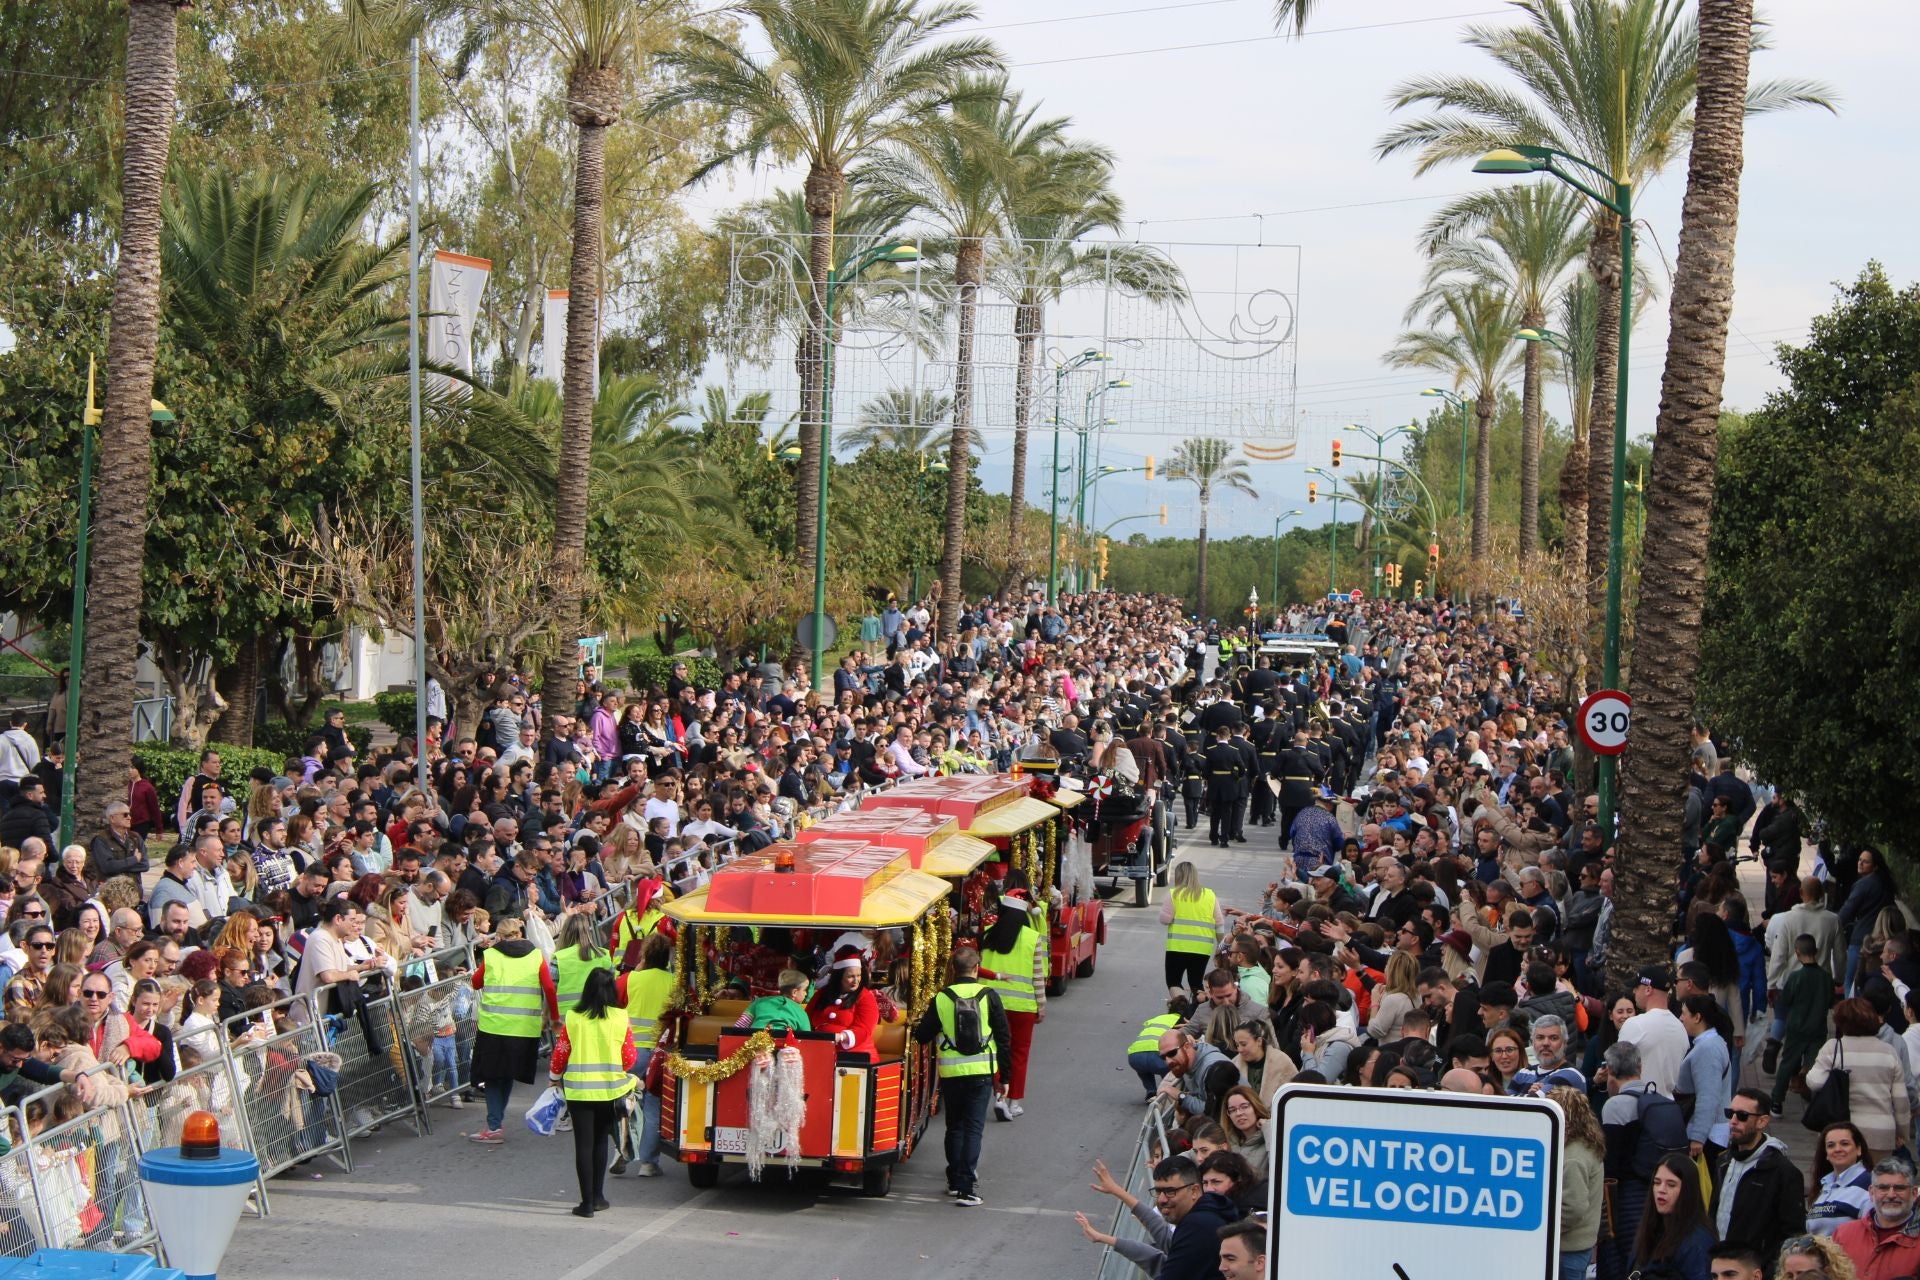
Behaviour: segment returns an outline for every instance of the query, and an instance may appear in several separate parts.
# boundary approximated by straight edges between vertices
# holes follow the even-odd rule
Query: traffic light
[[[1155,478],[1155,459],[1151,454],[1146,457],[1145,475],[1148,482],[1152,482]]]
[[[1318,486],[1316,481],[1308,481],[1308,500],[1311,505],[1317,503],[1317,498]]]
[[[1417,599],[1423,596],[1424,592],[1424,581],[1417,578],[1413,586],[1413,597]]]
[[[1341,443],[1338,439],[1334,439],[1331,443],[1331,464],[1334,469],[1338,469],[1341,465],[1342,450]]]
[[[1168,509],[1167,504],[1161,504],[1159,508],[1159,524],[1164,527],[1169,524]]]
[[[1438,543],[1428,545],[1428,575],[1437,580],[1439,574],[1440,558],[1440,549]]]
[[[1104,537],[1100,540],[1099,555],[1099,568],[1100,576],[1104,580],[1108,571],[1109,540]]]
[[[1393,584],[1396,589],[1400,588],[1403,583],[1403,565],[1396,563],[1392,566],[1393,570]]]

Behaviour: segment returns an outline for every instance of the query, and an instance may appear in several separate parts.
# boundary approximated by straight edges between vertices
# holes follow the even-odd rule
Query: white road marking
[[[565,1273],[557,1280],[588,1280],[653,1238],[667,1232],[715,1198],[714,1192],[708,1191],[700,1194],[663,1214],[657,1216],[619,1241]]]

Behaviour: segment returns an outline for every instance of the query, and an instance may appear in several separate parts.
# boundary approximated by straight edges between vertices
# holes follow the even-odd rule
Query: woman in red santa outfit
[[[837,949],[826,981],[815,994],[808,1008],[813,1030],[832,1032],[841,1051],[863,1055],[870,1060],[875,1056],[874,1033],[878,1020],[878,1005],[874,993],[865,983],[866,968],[861,952],[850,944]]]

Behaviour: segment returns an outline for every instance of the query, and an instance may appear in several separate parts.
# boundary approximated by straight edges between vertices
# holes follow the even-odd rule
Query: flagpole
[[[425,790],[428,785],[428,754],[427,731],[428,710],[427,643],[425,620],[424,562],[425,554],[422,485],[422,423],[420,345],[418,211],[420,187],[419,141],[420,123],[420,38],[416,34],[411,42],[408,234],[409,256],[409,313],[410,455],[411,523],[414,626],[413,649],[416,702],[415,725],[415,785]]]

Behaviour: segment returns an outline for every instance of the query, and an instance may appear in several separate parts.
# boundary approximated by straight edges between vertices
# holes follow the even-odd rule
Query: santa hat
[[[866,961],[860,949],[851,945],[845,945],[837,950],[829,967],[832,970],[840,970],[861,968]]]
[[[1004,906],[1025,912],[1030,908],[1031,904],[1028,891],[1023,889],[1014,889],[1000,896],[999,901]]]

